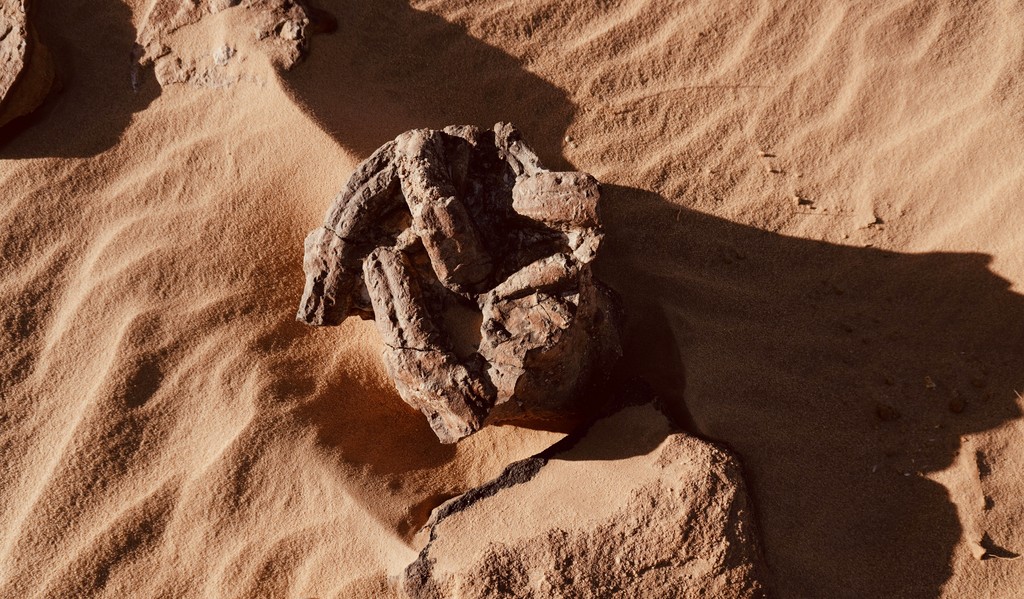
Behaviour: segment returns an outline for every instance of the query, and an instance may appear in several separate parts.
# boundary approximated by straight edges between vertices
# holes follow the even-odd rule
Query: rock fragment
[[[412,227],[423,246],[441,283],[455,292],[473,291],[486,281],[492,269],[491,258],[479,239],[479,235],[455,187],[459,171],[449,172],[448,153],[456,154],[456,164],[465,169],[469,149],[443,132],[415,130],[402,134],[396,140],[397,161],[402,190],[412,215]],[[449,152],[447,146],[455,146],[456,152]]]
[[[405,255],[399,251],[384,247],[373,250],[364,263],[365,282],[371,298],[378,330],[385,346],[383,357],[388,371],[405,401],[422,412],[442,443],[451,443],[479,429],[493,401],[488,382],[478,371],[466,369],[451,350],[444,335],[437,327],[433,315],[428,312],[416,274]]]
[[[47,48],[41,43],[31,21],[32,9],[30,0],[0,0],[0,128],[17,118],[30,114],[44,101],[54,84],[55,72],[52,58]]]
[[[600,189],[596,179],[582,172],[548,172],[512,125],[500,122],[490,131],[467,125],[409,131],[381,147],[356,170],[328,210],[324,224],[306,238],[304,264],[306,283],[296,318],[314,326],[337,324],[351,314],[375,319],[385,345],[384,360],[404,400],[424,413],[442,442],[454,442],[488,423],[508,422],[557,426],[580,419],[587,409],[584,395],[589,386],[606,374],[619,354],[616,311],[610,291],[596,281],[590,269],[602,239],[598,206]],[[458,348],[467,326],[477,326],[475,345],[465,352]],[[451,314],[478,313],[480,325]]]
[[[571,447],[548,452],[510,465],[499,478],[436,507],[425,529],[428,539],[417,560],[405,569],[400,582],[402,592],[411,599],[470,598],[622,598],[649,597],[749,599],[765,597],[758,545],[740,467],[732,455],[704,441],[673,429],[662,414],[649,405],[630,407],[598,422]],[[619,487],[609,493],[609,480]]]

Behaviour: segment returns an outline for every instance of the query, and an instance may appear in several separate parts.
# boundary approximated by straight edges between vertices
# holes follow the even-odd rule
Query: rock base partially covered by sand
[[[691,435],[674,431],[667,420],[651,406],[631,407],[596,423],[581,440],[569,447],[511,464],[500,477],[436,508],[427,526],[429,540],[416,561],[405,570],[401,586],[405,594],[414,599],[497,597],[677,597],[753,598],[765,596],[748,500],[738,463],[728,453]]]

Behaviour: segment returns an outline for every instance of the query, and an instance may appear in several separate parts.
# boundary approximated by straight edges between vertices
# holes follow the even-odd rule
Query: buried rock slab
[[[450,444],[490,423],[515,423],[567,428],[593,410],[584,400],[587,390],[608,371],[619,355],[616,311],[609,291],[594,278],[591,268],[602,238],[597,180],[583,172],[548,172],[512,125],[500,122],[491,129],[463,126],[408,131],[383,146],[359,166],[327,211],[325,222],[306,237],[304,263],[306,283],[296,319],[314,326],[335,325],[352,315],[374,319],[384,345],[384,362],[404,402],[421,411],[440,440]]]
[[[500,477],[436,508],[424,531],[430,538],[415,562],[406,568],[399,582],[404,595],[413,599],[467,598],[619,598],[652,597],[742,599],[765,597],[758,547],[752,523],[751,510],[738,464],[728,453],[700,439],[674,430],[660,412],[650,405],[629,407],[597,423],[574,445],[511,464]]]

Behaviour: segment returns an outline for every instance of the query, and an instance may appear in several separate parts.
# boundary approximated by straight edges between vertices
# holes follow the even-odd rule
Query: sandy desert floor
[[[378,597],[390,594],[388,580],[416,556],[414,534],[436,504],[496,476],[507,463],[549,447],[561,434],[510,427],[490,427],[454,446],[440,446],[420,415],[405,408],[382,367],[374,325],[351,319],[338,328],[310,329],[293,320],[302,285],[302,241],[355,166],[379,145],[408,128],[514,121],[550,167],[586,170],[602,181],[607,238],[597,272],[623,296],[628,313],[625,365],[650,380],[689,429],[738,453],[755,506],[769,584],[777,597],[1019,598],[1024,577],[1024,340],[1024,6],[1015,1],[827,2],[628,0],[582,1],[320,0],[315,5],[338,17],[338,31],[313,37],[307,58],[286,72],[259,50],[239,6],[167,35],[173,52],[202,57],[229,43],[238,53],[217,76],[161,86],[150,69],[134,70],[131,56],[152,8],[145,0],[38,0],[37,27],[55,56],[62,88],[0,152],[0,320],[0,597]]]

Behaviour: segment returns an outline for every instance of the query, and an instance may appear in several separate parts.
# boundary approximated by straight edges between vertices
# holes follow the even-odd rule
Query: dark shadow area
[[[51,51],[55,63],[57,78],[56,88],[38,110],[0,129],[0,158],[87,157],[96,155],[114,146],[129,124],[133,114],[145,108],[161,91],[151,72],[143,74],[137,92],[132,85],[133,50],[136,38],[131,12],[121,0],[36,0],[33,4],[32,17],[42,43]]]
[[[563,135],[575,109],[565,92],[524,69],[519,60],[468,35],[464,29],[431,14],[415,10],[404,0],[361,2],[354,0],[318,0],[315,5],[338,18],[338,32],[313,38],[309,57],[292,71],[281,75],[286,87],[317,122],[343,146],[364,157],[400,133],[415,128],[438,128],[453,124],[472,124],[488,127],[499,121],[510,121],[517,125],[540,156],[552,161],[548,168],[565,168],[561,153]]]
[[[988,255],[958,253],[906,254],[785,237],[680,208],[651,192],[606,185],[602,199],[607,235],[597,273],[623,296],[627,316],[624,369],[650,381],[669,409],[705,438],[724,442],[741,455],[759,517],[772,584],[779,597],[937,597],[950,574],[951,551],[960,538],[961,525],[945,488],[923,476],[950,467],[960,448],[961,436],[992,429],[1019,417],[1014,391],[1024,388],[1024,296],[1011,292],[1007,281],[990,272]]]

